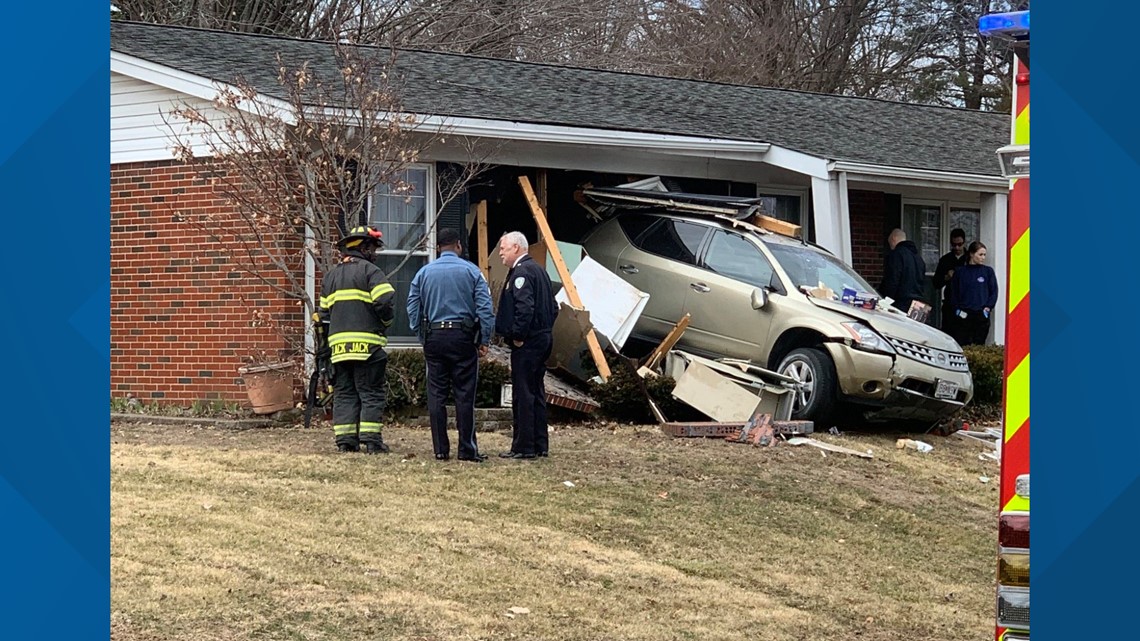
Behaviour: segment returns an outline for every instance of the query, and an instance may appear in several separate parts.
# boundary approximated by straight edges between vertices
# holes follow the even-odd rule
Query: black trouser
[[[940,320],[941,330],[952,337],[956,337],[956,321],[960,319],[956,318],[954,306],[949,302],[944,300],[941,307],[941,316]]]
[[[542,333],[527,338],[522,346],[514,349],[511,354],[512,408],[515,428],[511,451],[522,454],[540,454],[548,451],[548,432],[544,378],[546,370],[546,362],[551,354],[552,338],[550,333]]]
[[[967,314],[966,318],[956,317],[952,326],[956,333],[952,335],[960,345],[984,345],[988,337],[991,320],[980,310],[976,311],[962,310]]]
[[[424,353],[427,371],[427,394],[433,446],[436,456],[446,456],[451,453],[448,435],[446,402],[450,392],[455,396],[455,411],[459,442],[458,447],[458,458],[472,458],[478,454],[474,422],[474,409],[478,369],[478,353],[473,330],[453,328],[430,330],[424,343]]]
[[[387,355],[383,349],[378,349],[365,361],[342,361],[334,364],[333,426],[336,445],[345,444],[355,448],[364,443],[382,443],[383,414],[386,406],[387,385],[386,380]]]

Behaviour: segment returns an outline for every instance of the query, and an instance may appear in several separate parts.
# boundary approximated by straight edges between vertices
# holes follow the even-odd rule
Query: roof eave
[[[930,186],[952,188],[971,187],[988,192],[1004,192],[1009,190],[1009,181],[999,175],[993,176],[980,174],[879,165],[849,161],[832,161],[828,163],[828,171],[847,173],[848,180],[887,184]]]

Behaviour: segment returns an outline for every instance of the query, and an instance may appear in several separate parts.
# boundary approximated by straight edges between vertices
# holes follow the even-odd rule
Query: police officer
[[[447,460],[450,456],[445,403],[450,392],[454,393],[456,408],[455,412],[459,438],[457,458],[464,461],[481,462],[487,458],[478,451],[474,422],[474,409],[479,357],[487,354],[494,325],[494,315],[487,281],[477,267],[460,256],[462,249],[458,232],[453,229],[441,229],[437,235],[438,258],[421,269],[412,280],[407,305],[410,327],[422,340],[427,370],[428,404],[434,453],[437,460]]]
[[[333,423],[335,442],[340,452],[357,452],[363,444],[367,453],[387,453],[389,449],[382,439],[382,418],[386,403],[386,332],[394,317],[394,289],[383,272],[372,261],[375,251],[382,246],[382,233],[369,227],[355,227],[337,243],[342,259],[323,278],[318,314],[326,329],[333,367]]]
[[[528,242],[522,233],[516,231],[504,234],[499,245],[499,255],[504,265],[510,268],[499,302],[499,310],[496,320],[496,332],[503,336],[511,348],[512,406],[514,417],[514,435],[511,450],[500,454],[502,458],[529,459],[548,456],[548,432],[544,380],[546,363],[552,348],[551,332],[557,312],[551,281],[545,269],[528,256]]]

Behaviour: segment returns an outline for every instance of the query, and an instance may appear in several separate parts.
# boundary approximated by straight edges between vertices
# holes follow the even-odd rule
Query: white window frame
[[[797,196],[800,200],[800,220],[798,224],[800,225],[802,237],[806,239],[809,237],[809,224],[810,220],[808,203],[809,199],[809,189],[800,187],[781,185],[771,185],[755,183],[756,193],[756,197],[773,196]]]
[[[436,234],[435,223],[438,215],[437,208],[436,170],[434,164],[424,163],[416,163],[405,166],[405,170],[426,170],[425,189],[425,219],[424,223],[427,228],[427,240],[425,249],[412,251],[397,249],[390,249],[387,245],[376,254],[387,256],[401,256],[409,254],[416,256],[426,256],[430,262],[436,259]],[[371,213],[376,195],[374,190],[368,194],[367,202],[366,225],[373,221]]]
[[[906,209],[908,205],[914,205],[922,207],[938,207],[940,211],[939,248],[940,256],[949,250],[949,236],[951,231],[950,222],[950,209],[965,209],[977,211],[979,215],[979,226],[981,222],[981,204],[954,200],[946,200],[911,198],[903,198],[900,207],[899,217],[900,227],[905,229],[906,221]],[[933,276],[937,266],[928,266],[927,276]]]

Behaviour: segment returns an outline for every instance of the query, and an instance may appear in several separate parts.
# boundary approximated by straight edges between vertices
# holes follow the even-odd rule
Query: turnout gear
[[[324,276],[318,313],[320,321],[327,329],[329,360],[333,373],[333,424],[335,441],[338,446],[347,445],[352,452],[362,444],[369,453],[388,451],[382,440],[382,418],[386,403],[386,332],[393,322],[395,290],[381,270],[369,260],[368,249],[379,240],[378,232],[365,227],[353,229],[346,237],[341,261]]]

